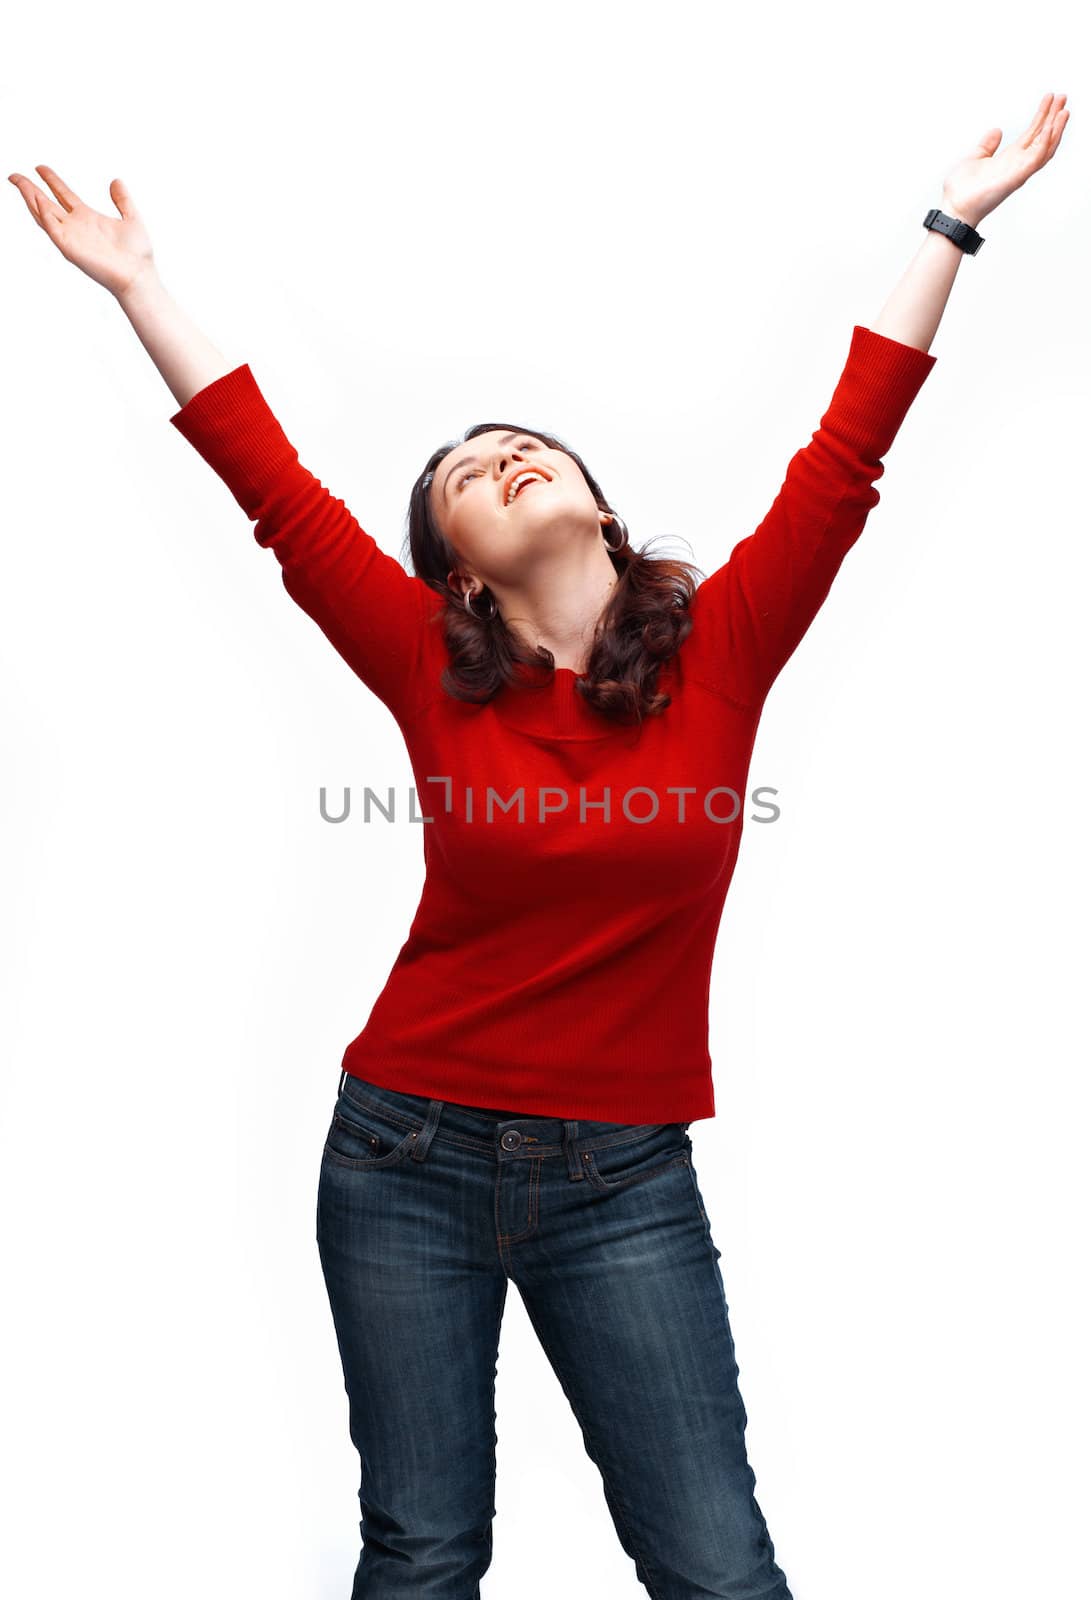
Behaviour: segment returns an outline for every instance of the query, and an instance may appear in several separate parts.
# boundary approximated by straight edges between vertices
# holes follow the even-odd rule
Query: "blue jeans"
[[[348,1394],[350,1435],[360,1457],[361,1548],[351,1600],[476,1600],[492,1557],[496,1444],[495,1379],[501,1319],[510,1278],[579,1423],[620,1541],[652,1600],[792,1600],[758,1502],[744,1443],[746,1420],[721,1272],[693,1165],[689,1124],[639,1125],[578,1121],[462,1105],[389,1090],[343,1074],[322,1158],[317,1201],[317,1240]]]

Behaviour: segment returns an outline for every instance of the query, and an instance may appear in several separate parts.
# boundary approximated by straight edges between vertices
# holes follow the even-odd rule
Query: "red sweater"
[[[456,701],[439,684],[447,656],[439,613],[447,602],[380,548],[349,512],[301,463],[245,364],[209,384],[169,419],[225,483],[281,567],[284,587],[398,722],[413,768],[427,874],[411,927],[365,1025],[343,1054],[348,1073],[403,1092],[488,1108],[621,1123],[688,1122],[716,1115],[708,1039],[709,984],[716,936],[740,844],[752,747],[767,692],[805,633],[878,498],[883,458],[936,357],[857,325],[834,396],[811,441],[791,458],[783,485],[762,523],[696,591],[691,634],[659,676],[671,706],[636,730],[608,722],[579,699],[572,670],[560,667],[543,686],[511,685],[484,707]]]

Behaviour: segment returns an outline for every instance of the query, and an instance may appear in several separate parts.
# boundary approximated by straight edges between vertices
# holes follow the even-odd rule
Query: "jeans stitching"
[[[610,1490],[610,1496],[630,1542],[644,1569],[643,1581],[647,1588],[652,1600],[663,1600],[661,1594],[651,1583],[649,1557],[634,1536],[628,1514],[622,1500],[601,1461],[595,1457],[604,1455],[597,1438],[587,1424],[566,1382],[562,1367],[558,1364],[525,1296],[523,1296],[529,1319],[576,1417],[586,1440],[590,1433],[596,1454],[591,1457]]]
[[[690,1173],[694,1195],[707,1235],[711,1242],[711,1233],[709,1220],[701,1199],[695,1172],[691,1162],[690,1167]]]
[[[658,1176],[679,1164],[690,1165],[688,1155],[677,1156],[645,1173],[641,1173],[615,1181],[605,1179],[598,1171],[592,1155],[586,1169],[592,1187],[599,1193],[607,1194],[623,1190]]]
[[[411,1143],[407,1143],[404,1149],[400,1146],[394,1151],[389,1152],[384,1156],[372,1158],[351,1158],[343,1155],[331,1147],[328,1137],[322,1154],[329,1160],[350,1170],[363,1171],[386,1167],[394,1168],[401,1165],[404,1160],[412,1151],[413,1147]]]
[[[355,1088],[350,1092],[347,1087],[350,1077],[340,1092],[350,1104],[355,1104],[363,1111],[386,1118],[396,1126],[409,1131],[421,1131],[426,1123],[424,1118],[406,1113]],[[615,1149],[647,1137],[659,1128],[676,1124],[628,1125],[622,1134],[602,1135],[587,1141],[577,1141],[580,1152]],[[480,1140],[472,1136],[443,1130],[442,1125],[435,1130],[434,1139],[443,1143],[484,1154],[494,1154],[494,1146],[486,1140]],[[559,1143],[554,1150],[554,1157],[563,1153],[563,1143]],[[532,1154],[528,1152],[515,1159],[525,1159]],[[564,1120],[559,1118],[541,1118],[537,1120]],[[523,1120],[536,1120],[530,1114]]]

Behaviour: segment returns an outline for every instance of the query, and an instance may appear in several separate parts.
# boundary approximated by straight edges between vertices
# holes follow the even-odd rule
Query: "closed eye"
[[[475,471],[471,470],[461,475],[456,484],[456,493],[460,492],[461,488],[467,480],[477,474]],[[539,447],[536,441],[530,440],[523,440],[520,447],[535,449]]]

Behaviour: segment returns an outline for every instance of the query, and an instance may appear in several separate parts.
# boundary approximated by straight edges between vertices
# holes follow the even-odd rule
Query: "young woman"
[[[116,296],[181,408],[169,420],[221,477],[280,564],[286,589],[397,720],[413,763],[426,862],[425,886],[407,938],[361,1032],[346,1050],[318,1182],[317,1235],[360,1461],[361,1544],[353,1600],[419,1595],[471,1600],[491,1560],[495,1475],[494,1377],[502,1312],[510,1278],[579,1421],[622,1544],[656,1600],[791,1600],[747,1464],[743,1404],[722,1276],[693,1163],[689,1124],[715,1113],[707,1040],[708,985],[714,942],[740,842],[742,796],[761,709],[876,503],[883,459],[935,359],[928,353],[955,275],[981,220],[1053,155],[1068,117],[1063,95],[1046,95],[1025,133],[1001,152],[995,128],[952,170],[918,251],[872,329],[854,325],[847,363],[812,441],[795,455],[766,519],[699,588],[685,563],[656,561],[630,547],[625,526],[578,455],[553,435],[507,422],[482,424],[433,453],[411,493],[411,577],[300,462],[246,365],[232,367],[173,304],[158,278],[147,233],[123,183],[110,184],[118,218],[94,212],[47,166],[38,169],[55,198],[13,174],[33,217],[67,258]],[[717,463],[696,463],[712,494]]]

